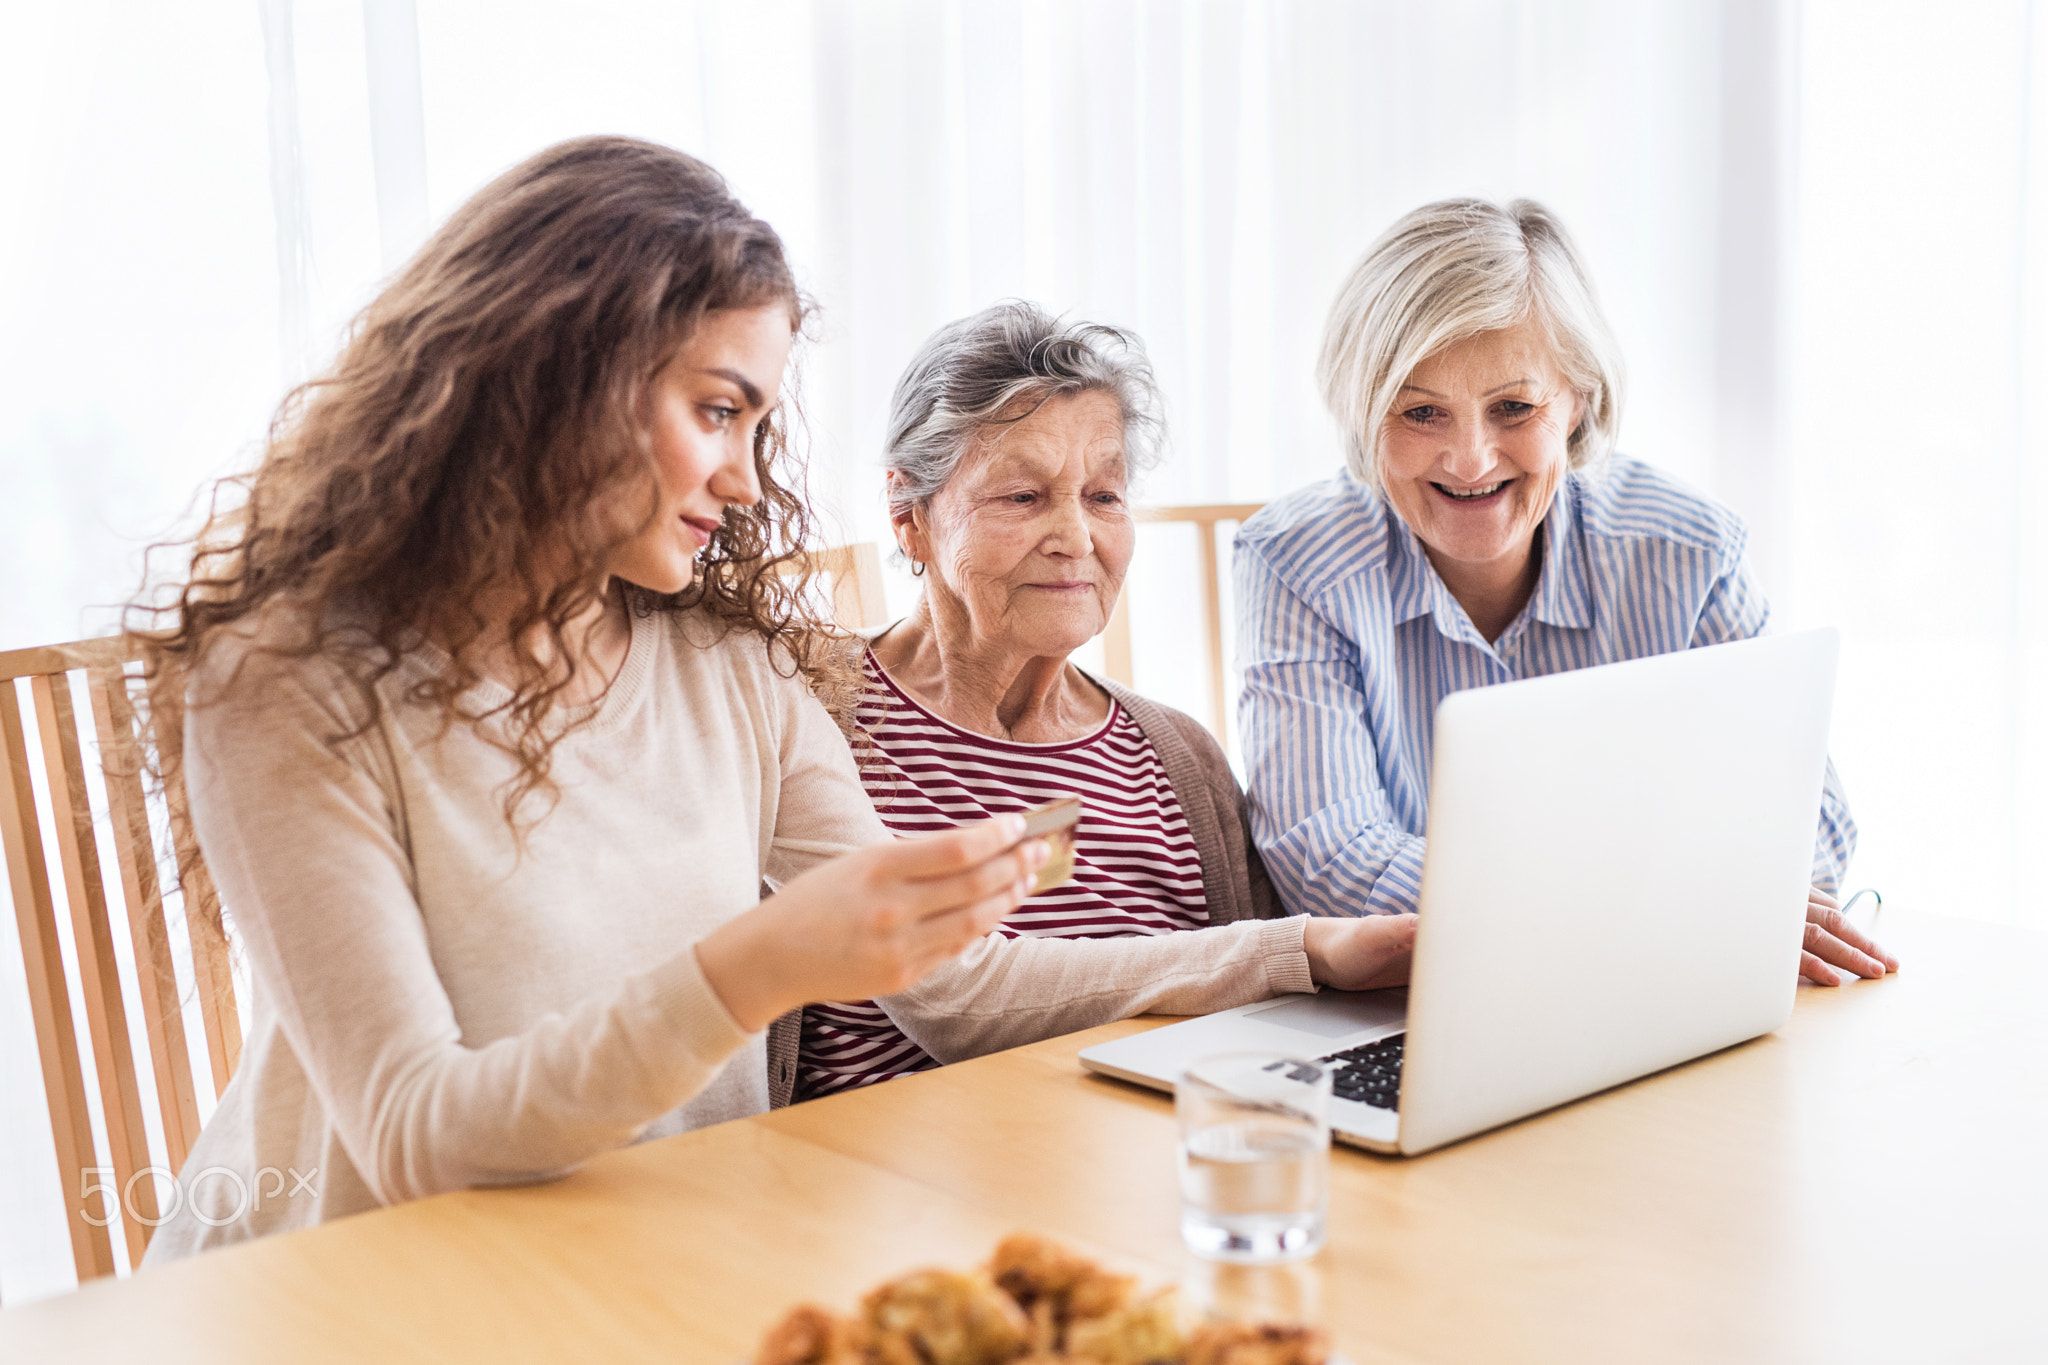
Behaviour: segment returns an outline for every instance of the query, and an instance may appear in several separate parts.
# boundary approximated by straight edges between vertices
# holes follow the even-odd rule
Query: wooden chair
[[[1207,644],[1210,700],[1209,726],[1220,743],[1228,744],[1229,688],[1224,646],[1217,525],[1244,521],[1264,504],[1223,504],[1139,509],[1138,520],[1148,523],[1191,523],[1195,529],[1201,573],[1199,607]],[[1129,593],[1122,594],[1104,631],[1105,671],[1109,677],[1127,686],[1134,686]]]
[[[198,1086],[210,1083],[217,1099],[238,1065],[242,1038],[227,946],[207,925],[219,923],[217,895],[180,809],[169,824],[206,1046],[208,1071],[202,1078],[189,1052],[149,806],[134,762],[136,654],[115,638],[0,653],[0,839],[22,945],[28,993],[79,1281],[138,1265],[160,1213],[154,1171],[177,1172],[199,1133]],[[829,579],[835,620],[849,631],[880,623],[885,611],[880,553],[874,543],[860,543],[817,550],[808,564]],[[118,913],[106,884],[72,679],[84,679],[107,804],[105,829],[118,877]],[[154,1086],[163,1139],[153,1153],[137,1069],[135,1036],[124,999],[116,934],[130,941],[142,1016],[140,1038]],[[95,1132],[69,982],[77,982],[103,1123]],[[18,679],[25,679],[41,760],[32,765]],[[53,887],[61,885],[72,953],[68,958]],[[40,826],[46,814],[55,832],[56,849],[45,849]],[[118,1257],[110,1229],[118,1206],[124,1256]]]
[[[855,631],[885,623],[886,609],[882,564],[878,546],[871,541],[821,549],[784,564],[781,570],[785,574],[798,572],[807,567],[830,578],[834,620],[843,629]]]
[[[70,1241],[80,1282],[117,1272],[117,1258],[110,1232],[117,1208],[127,1266],[137,1265],[159,1218],[157,1172],[176,1172],[199,1132],[198,1086],[210,1082],[217,1099],[237,1065],[242,1040],[226,945],[205,924],[219,925],[217,896],[182,817],[165,822],[179,833],[168,860],[162,858],[135,760],[134,653],[119,639],[104,639],[0,654],[0,837],[21,942],[30,1006],[68,1216]],[[189,1052],[159,869],[166,860],[176,866],[208,1056],[209,1076],[199,1077]],[[108,896],[73,679],[82,677],[106,795],[106,829],[118,881],[118,914]],[[103,1125],[94,1131],[67,975],[78,982]],[[147,1057],[163,1136],[160,1153],[152,1154],[134,1051],[137,1037]],[[124,1000],[116,937],[124,931],[132,948],[142,1027],[135,1033]],[[26,679],[42,783],[34,782],[19,682]],[[62,885],[71,952],[68,962],[52,882]],[[55,849],[45,849],[40,822],[46,814],[55,833]]]

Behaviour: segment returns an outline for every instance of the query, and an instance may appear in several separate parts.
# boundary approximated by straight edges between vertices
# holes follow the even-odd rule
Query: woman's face
[[[1380,432],[1380,468],[1388,502],[1425,545],[1439,572],[1452,579],[1458,569],[1520,572],[1528,562],[1535,534],[1568,467],[1567,439],[1578,423],[1581,403],[1559,370],[1539,326],[1526,322],[1515,327],[1476,334],[1425,359],[1409,376]]]
[[[1115,397],[1100,391],[1047,400],[1020,422],[990,430],[926,507],[902,513],[897,522],[909,553],[930,565],[926,583],[939,621],[965,622],[978,645],[1013,654],[1061,658],[1099,633],[1108,622],[1134,547],[1135,530],[1127,504],[1123,417]]]
[[[754,433],[776,403],[792,340],[789,309],[779,302],[757,308],[709,312],[650,386],[650,433],[658,508],[655,519],[612,553],[606,572],[660,594],[681,591],[694,580],[694,558],[718,529],[728,505],[752,506],[762,496],[753,462]],[[645,506],[637,502],[631,515],[638,517]]]

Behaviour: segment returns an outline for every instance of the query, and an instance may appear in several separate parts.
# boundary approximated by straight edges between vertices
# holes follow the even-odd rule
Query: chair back
[[[154,822],[137,756],[138,653],[123,639],[108,638],[0,653],[0,842],[21,943],[30,1009],[77,1275],[82,1282],[138,1265],[154,1228],[171,1212],[158,1202],[199,1134],[201,1087],[220,1097],[238,1064],[243,1037],[216,893],[184,815],[182,790],[172,782]],[[823,548],[783,567],[786,573],[808,568],[829,579],[835,622],[849,632],[880,623],[886,612],[880,556],[874,543]],[[171,868],[191,966],[182,983],[160,869]],[[188,1046],[184,1001],[195,997],[206,1045],[203,1068]],[[85,1018],[73,1017],[74,992]],[[162,756],[174,770],[176,750]]]
[[[834,621],[840,628],[852,632],[885,623],[886,607],[881,559],[877,545],[871,541],[820,549],[784,562],[779,571],[787,575],[808,570],[830,578]]]
[[[1198,610],[1204,626],[1208,660],[1210,715],[1205,719],[1219,743],[1228,745],[1229,691],[1221,610],[1222,599],[1217,535],[1218,525],[1239,523],[1258,511],[1264,504],[1214,504],[1140,509],[1136,516],[1141,523],[1193,523],[1200,565]],[[1114,680],[1132,687],[1135,679],[1128,592],[1121,595],[1103,634],[1106,673]]]
[[[138,1264],[154,1227],[172,1210],[159,1209],[159,1180],[180,1168],[200,1128],[198,1087],[210,1084],[217,1099],[238,1064],[241,1040],[226,944],[219,938],[218,900],[183,816],[181,791],[169,791],[170,858],[161,857],[138,761],[135,651],[118,638],[0,653],[0,838],[21,944],[28,996],[78,1278],[82,1282]],[[173,865],[190,949],[190,984],[204,1027],[208,1072],[201,1077],[187,1048],[184,1008],[159,868]],[[101,1123],[96,1133],[81,1052],[89,1052]],[[132,1020],[124,996],[123,967],[133,974],[125,994],[139,1002],[141,1020]],[[87,745],[104,799],[96,811]],[[85,1011],[82,1031],[70,1005],[74,987]],[[80,692],[92,723],[89,738],[81,732]],[[153,1152],[148,1114],[156,1116],[160,1136]],[[54,849],[44,846],[44,822],[54,832]],[[147,1058],[147,1071],[137,1071],[137,1049]],[[155,1102],[145,1110],[145,1080]]]

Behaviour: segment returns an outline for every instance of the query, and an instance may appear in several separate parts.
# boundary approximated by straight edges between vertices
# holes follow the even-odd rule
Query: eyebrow
[[[1525,377],[1516,379],[1487,391],[1483,396],[1490,396],[1532,382]],[[1414,384],[1403,384],[1400,391],[1412,391],[1436,398],[1441,398],[1445,396]]]
[[[764,406],[764,396],[759,388],[743,374],[728,368],[701,369],[701,373],[724,379],[734,384],[740,389],[748,404],[756,408]]]

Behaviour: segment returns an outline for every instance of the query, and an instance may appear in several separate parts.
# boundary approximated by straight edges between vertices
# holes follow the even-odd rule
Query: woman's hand
[[[1864,978],[1877,978],[1900,969],[1897,960],[1850,924],[1835,898],[1817,887],[1810,888],[1804,941],[1799,970],[1801,978],[1819,985],[1836,986],[1843,980],[1833,968],[1842,968]]]
[[[815,1001],[864,999],[905,989],[990,931],[1031,892],[1032,876],[1050,854],[1043,838],[1021,844],[1024,818],[1008,814],[937,835],[879,843],[820,865],[793,879],[776,895],[722,926],[695,946],[700,969],[734,1018],[746,1031],[758,1031],[792,1008]]]
[[[1377,914],[1351,918],[1310,917],[1305,927],[1304,948],[1309,960],[1312,978],[1319,985],[1345,990],[1366,990],[1407,984],[1418,917],[1411,914]]]

